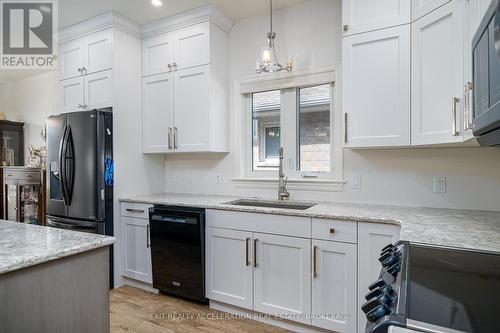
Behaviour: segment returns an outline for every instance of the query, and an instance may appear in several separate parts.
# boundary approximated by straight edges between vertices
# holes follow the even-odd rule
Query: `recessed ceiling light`
[[[151,0],[151,4],[154,6],[162,6],[162,4],[163,4],[161,0]]]

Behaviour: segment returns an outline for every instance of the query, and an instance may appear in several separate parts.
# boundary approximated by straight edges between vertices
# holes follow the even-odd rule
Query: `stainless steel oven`
[[[472,45],[473,91],[473,133],[481,145],[486,146],[496,146],[500,145],[500,0],[493,0],[484,17],[473,39]]]

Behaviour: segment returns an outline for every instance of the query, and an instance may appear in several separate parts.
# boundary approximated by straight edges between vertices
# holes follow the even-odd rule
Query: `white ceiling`
[[[59,0],[59,28],[63,29],[68,26],[83,20],[106,12],[112,10],[140,24],[148,23],[158,19],[173,15],[208,4],[213,4],[229,17],[236,21],[249,17],[265,13],[269,10],[269,0],[163,0],[163,6],[159,7],[153,7],[150,0]],[[277,9],[306,1],[304,0],[273,0],[273,8]]]

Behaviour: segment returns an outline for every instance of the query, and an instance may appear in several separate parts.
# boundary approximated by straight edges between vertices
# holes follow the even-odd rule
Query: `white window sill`
[[[342,192],[346,181],[342,180],[324,179],[288,179],[287,184],[287,190],[294,190],[317,191],[332,192]],[[274,189],[278,187],[278,179],[272,178],[236,178],[232,180],[236,187],[243,188]]]

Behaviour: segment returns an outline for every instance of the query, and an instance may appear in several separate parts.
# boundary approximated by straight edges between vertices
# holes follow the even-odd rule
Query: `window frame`
[[[252,93],[274,90],[281,90],[280,128],[281,143],[284,149],[285,160],[283,164],[285,176],[289,177],[288,184],[288,189],[297,189],[321,191],[342,191],[345,183],[343,179],[343,129],[341,103],[341,89],[338,78],[338,66],[334,65],[311,69],[291,72],[267,74],[248,77],[235,84],[237,115],[236,120],[242,130],[236,132],[236,141],[240,148],[236,160],[239,167],[239,175],[233,179],[237,186],[257,188],[273,188],[278,176],[277,170],[253,170],[253,157],[252,142],[253,138]],[[298,149],[300,149],[298,124],[299,112],[297,93],[300,88],[304,88],[331,83],[330,120],[330,162],[333,169],[329,172],[307,172],[296,170]],[[293,110],[293,116],[284,113]]]

